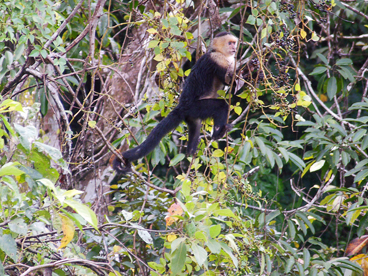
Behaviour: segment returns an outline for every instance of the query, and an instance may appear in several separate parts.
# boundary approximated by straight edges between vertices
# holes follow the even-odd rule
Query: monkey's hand
[[[234,125],[228,124],[223,125],[225,126],[214,126],[213,135],[212,133],[212,138],[213,140],[217,140],[221,138],[225,135],[225,133],[231,130],[233,126]]]

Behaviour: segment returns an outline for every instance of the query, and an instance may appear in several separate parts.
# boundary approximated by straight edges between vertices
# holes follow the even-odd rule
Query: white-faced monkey
[[[201,121],[211,117],[214,119],[214,125],[212,139],[216,140],[222,137],[232,126],[227,124],[228,105],[224,99],[218,99],[217,91],[223,89],[224,85],[230,85],[234,73],[235,57],[238,39],[230,33],[226,32],[221,32],[214,37],[210,50],[197,61],[188,77],[185,81],[182,93],[180,97],[179,103],[175,109],[154,128],[143,143],[134,148],[122,153],[122,160],[116,157],[113,161],[113,167],[119,175],[129,172],[131,166],[131,162],[145,156],[153,150],[159,143],[162,138],[170,131],[174,129],[184,120],[188,125],[189,131],[189,139],[187,147],[187,154],[192,155],[196,152],[199,140],[201,125]]]

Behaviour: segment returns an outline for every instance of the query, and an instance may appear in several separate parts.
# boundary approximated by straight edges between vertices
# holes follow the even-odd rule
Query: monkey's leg
[[[188,125],[189,131],[189,140],[187,146],[187,155],[194,155],[197,149],[197,148],[199,141],[200,132],[201,126],[201,119],[194,119],[190,117],[189,117],[185,119],[185,120]]]
[[[214,127],[212,137],[215,141],[216,140],[224,136],[225,133],[233,127],[229,124],[227,124],[227,119],[228,111],[229,107],[225,100],[219,99],[203,99],[193,103],[191,108],[188,113],[193,118],[199,118],[203,120],[210,117],[214,118]]]

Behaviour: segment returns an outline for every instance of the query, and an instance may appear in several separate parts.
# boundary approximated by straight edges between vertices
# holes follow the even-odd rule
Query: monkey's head
[[[212,42],[212,44],[211,48],[216,51],[220,52],[226,56],[226,57],[233,56],[236,54],[237,45],[238,41],[238,38],[228,32],[219,32],[215,37]]]

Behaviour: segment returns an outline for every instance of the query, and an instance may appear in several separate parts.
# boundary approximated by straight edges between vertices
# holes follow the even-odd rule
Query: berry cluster
[[[313,1],[311,1],[313,7],[326,15],[331,9],[331,1],[329,0],[322,0],[322,2],[320,4]],[[320,19],[321,23],[326,23],[327,21],[327,19],[326,18],[322,18]]]
[[[282,48],[286,50],[291,50],[293,49],[295,45],[293,37],[289,36],[289,32],[285,31],[282,37],[281,38],[281,32],[280,30],[276,32],[271,34],[271,39],[275,42],[277,46]]]
[[[283,12],[287,12],[289,13],[289,17],[290,19],[294,19],[296,17],[296,13],[294,9],[295,8],[293,4],[289,4],[285,1],[281,1],[280,11]]]
[[[331,8],[331,4],[330,1],[326,0],[323,0],[321,4],[316,3],[312,1],[312,4],[314,8],[319,10],[319,11],[323,13],[327,13]]]
[[[277,64],[278,70],[279,72],[276,77],[273,73],[272,75],[272,79],[273,78],[278,88],[286,86],[288,89],[290,86],[291,75],[287,72],[288,70],[288,65],[283,60],[279,61],[279,59],[276,64]]]

